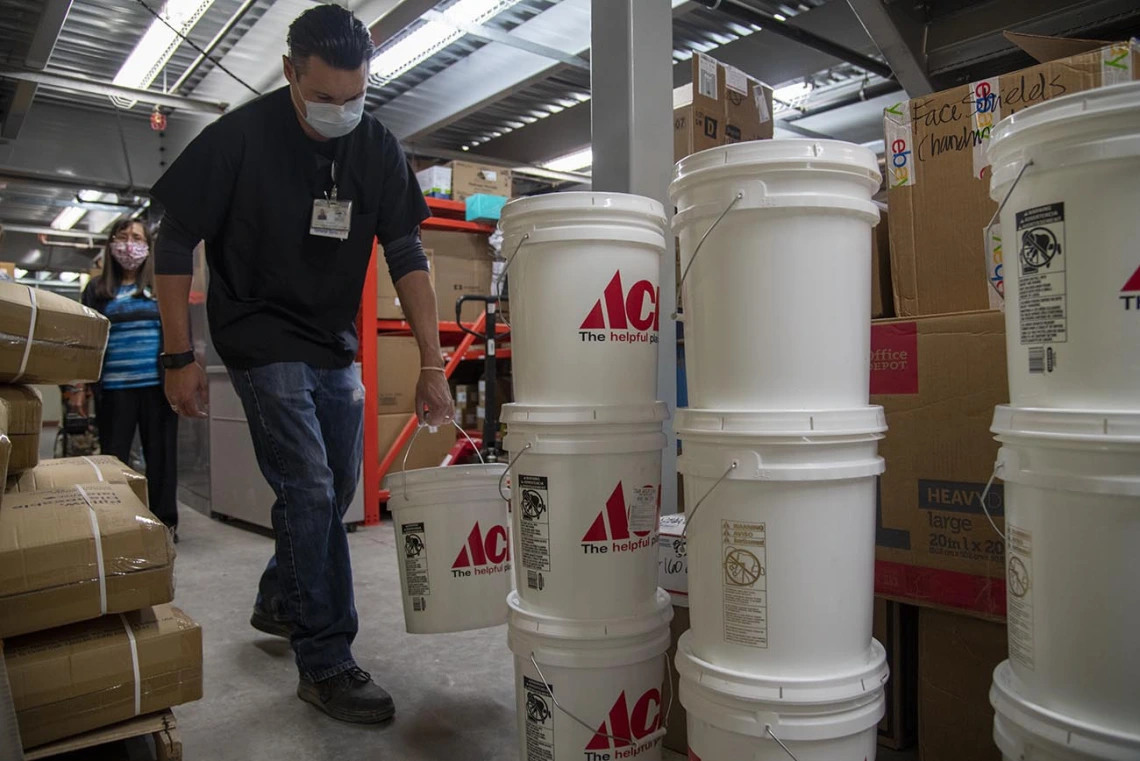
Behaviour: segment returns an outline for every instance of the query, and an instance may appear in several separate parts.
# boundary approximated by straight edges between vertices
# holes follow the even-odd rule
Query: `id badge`
[[[310,234],[317,236],[347,240],[350,233],[352,201],[343,201],[324,199],[314,199],[313,206]]]

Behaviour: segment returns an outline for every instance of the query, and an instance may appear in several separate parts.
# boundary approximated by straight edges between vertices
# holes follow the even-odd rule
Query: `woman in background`
[[[153,237],[144,224],[134,220],[119,220],[110,230],[102,274],[91,280],[82,295],[82,303],[106,315],[111,324],[100,382],[93,388],[101,450],[129,464],[131,447],[138,430],[145,460],[151,511],[168,526],[177,542],[177,416],[164,395],[159,356],[162,344],[160,316],[153,290]]]

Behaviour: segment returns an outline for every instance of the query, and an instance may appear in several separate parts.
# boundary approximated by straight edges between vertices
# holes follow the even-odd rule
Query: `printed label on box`
[[[909,104],[902,102],[885,109],[885,127],[888,185],[892,189],[916,184],[915,167],[913,148],[913,132]]]
[[[718,93],[717,81],[718,71],[718,64],[715,60],[700,53],[696,53],[699,64],[699,70],[698,91],[700,95],[711,99],[716,100]]]
[[[999,79],[995,77],[969,84],[973,100],[971,117],[974,131],[974,138],[972,147],[974,176],[980,179],[988,164],[986,153],[993,127],[1001,120],[1001,100]]]

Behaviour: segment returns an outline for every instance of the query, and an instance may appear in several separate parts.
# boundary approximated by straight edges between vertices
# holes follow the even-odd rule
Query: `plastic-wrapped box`
[[[88,456],[41,460],[36,467],[22,473],[7,484],[6,493],[23,493],[63,488],[76,485],[101,483],[126,484],[144,505],[149,505],[147,478],[111,455],[92,455]]]
[[[103,315],[70,299],[51,292],[9,282],[0,282],[0,382],[63,384],[75,381],[92,382],[99,379],[109,332],[110,323]]]

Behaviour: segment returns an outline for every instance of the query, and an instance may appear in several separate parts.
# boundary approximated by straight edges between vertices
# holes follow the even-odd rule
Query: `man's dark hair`
[[[330,66],[343,70],[356,70],[372,57],[373,47],[369,29],[346,8],[332,4],[318,6],[304,12],[291,23],[287,37],[288,55],[298,73],[303,73],[310,57],[315,55]]]

